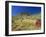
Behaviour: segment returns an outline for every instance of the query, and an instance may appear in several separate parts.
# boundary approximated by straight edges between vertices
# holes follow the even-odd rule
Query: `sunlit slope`
[[[41,19],[41,14],[33,14],[35,15],[26,16],[28,15],[24,15],[20,16],[22,15],[16,16],[12,16],[12,31],[16,31],[25,30],[36,30],[37,28],[37,30],[41,28],[39,26],[38,28],[35,24],[36,19]]]

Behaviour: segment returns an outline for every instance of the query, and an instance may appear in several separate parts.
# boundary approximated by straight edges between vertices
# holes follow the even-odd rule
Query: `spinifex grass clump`
[[[32,15],[27,13],[22,13],[16,16],[12,16],[12,31],[16,31],[27,30],[36,30],[40,29],[41,25],[41,15],[39,14]],[[40,21],[39,22],[39,20],[40,20]]]

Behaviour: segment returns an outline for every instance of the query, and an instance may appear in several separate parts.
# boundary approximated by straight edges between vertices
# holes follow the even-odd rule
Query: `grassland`
[[[34,15],[29,15],[31,16],[26,15],[22,15],[12,16],[12,31],[17,31],[28,30],[37,30],[41,28],[36,26],[35,25],[34,23],[36,19],[41,19],[41,14],[36,14]]]

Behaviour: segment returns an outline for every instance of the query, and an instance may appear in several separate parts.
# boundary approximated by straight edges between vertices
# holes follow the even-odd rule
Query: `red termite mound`
[[[38,19],[36,21],[36,26],[39,27],[41,26],[41,21],[42,20]]]

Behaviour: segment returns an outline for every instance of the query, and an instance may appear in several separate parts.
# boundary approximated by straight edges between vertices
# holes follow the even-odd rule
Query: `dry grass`
[[[33,15],[27,16],[28,15],[17,16],[13,16],[12,19],[12,31],[16,31],[25,30],[35,30],[38,29],[36,30],[40,29],[40,27],[36,27],[35,22],[36,19],[41,19],[41,15],[39,14],[35,15]]]

